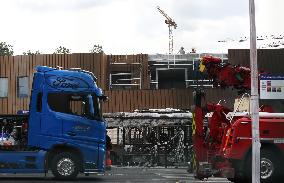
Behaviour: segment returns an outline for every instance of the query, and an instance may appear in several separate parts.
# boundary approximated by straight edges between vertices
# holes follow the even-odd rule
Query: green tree
[[[5,42],[0,42],[0,56],[6,56],[4,55],[8,56],[12,56],[14,53],[13,48],[14,47],[10,45]]]
[[[34,52],[31,51],[31,50],[27,50],[29,51],[23,52],[23,55],[35,55],[42,54],[38,51],[40,50],[38,50]]]
[[[60,46],[57,48],[56,49],[54,53],[55,54],[70,54],[71,52],[71,50],[66,48],[67,47]]]
[[[102,53],[103,51],[103,50],[102,46],[98,44],[99,45],[94,45],[92,49],[91,48],[90,53]]]

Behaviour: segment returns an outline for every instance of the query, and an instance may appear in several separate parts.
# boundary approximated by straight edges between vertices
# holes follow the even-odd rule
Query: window
[[[37,98],[37,102],[36,109],[37,107],[37,112],[41,112],[42,110],[42,93],[40,93],[42,92],[38,93]]]
[[[0,97],[4,98],[2,97],[8,97],[8,78],[0,78]]]
[[[22,77],[18,77],[18,84],[17,82],[18,86],[17,86],[18,88],[18,97],[28,97],[29,91],[29,81],[27,76],[20,76]]]
[[[110,77],[110,88],[113,89],[136,89],[140,88],[140,73],[123,72],[119,72],[115,71],[116,72],[111,72]]]
[[[94,95],[88,94],[77,94],[57,93],[49,93],[48,96],[48,104],[51,110],[55,111],[56,112],[66,113],[70,114],[75,115],[86,117],[90,119],[94,119],[101,120],[102,118],[101,107],[101,103],[98,98]]]
[[[93,99],[94,113],[94,118],[98,119],[102,119],[102,113],[101,102],[97,96],[93,95]]]
[[[186,88],[186,69],[164,69],[160,70],[157,70],[158,86],[159,89],[163,89],[180,88]]]

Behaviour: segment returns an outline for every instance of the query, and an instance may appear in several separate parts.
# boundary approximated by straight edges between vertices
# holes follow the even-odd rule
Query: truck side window
[[[62,93],[49,93],[48,96],[48,104],[51,110],[56,112],[69,113],[70,113],[69,106],[68,94]]]
[[[91,113],[90,105],[89,103],[88,94],[76,94],[64,93],[49,93],[48,96],[48,104],[51,110],[57,112],[65,113],[75,115],[86,117],[91,119],[94,117]]]
[[[101,120],[102,119],[102,115],[101,102],[97,96],[93,95],[93,99],[94,111],[94,118],[97,119]]]
[[[37,95],[37,102],[36,106],[37,112],[41,112],[42,110],[42,94],[40,91]]]
[[[72,95],[70,96],[69,105],[70,113],[81,116],[89,116],[90,112],[88,98],[87,100],[87,95]]]

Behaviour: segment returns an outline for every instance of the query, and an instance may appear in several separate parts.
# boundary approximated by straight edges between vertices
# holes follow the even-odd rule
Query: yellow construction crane
[[[169,30],[169,54],[173,54],[173,28],[176,29],[177,25],[175,21],[171,18],[162,10],[161,10],[159,6],[156,7],[161,14],[166,18],[165,22],[168,26]]]

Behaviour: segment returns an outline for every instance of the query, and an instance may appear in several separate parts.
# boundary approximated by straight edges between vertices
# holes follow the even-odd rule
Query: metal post
[[[168,144],[169,143],[165,144],[164,154],[165,168],[167,168],[167,164],[168,164],[167,160],[168,148]]]
[[[258,76],[257,59],[256,38],[255,16],[255,7],[254,0],[250,0],[249,3],[250,26],[250,56],[251,78],[251,103],[250,107],[252,123],[252,183],[260,183],[260,145],[261,147],[259,136],[259,106],[258,85]]]
[[[112,89],[112,74],[109,74],[109,90]]]
[[[168,70],[170,66],[170,64],[169,66],[170,62],[170,52],[168,55]]]
[[[120,131],[120,127],[117,127],[117,145],[119,145],[119,142],[120,138],[119,140]]]

